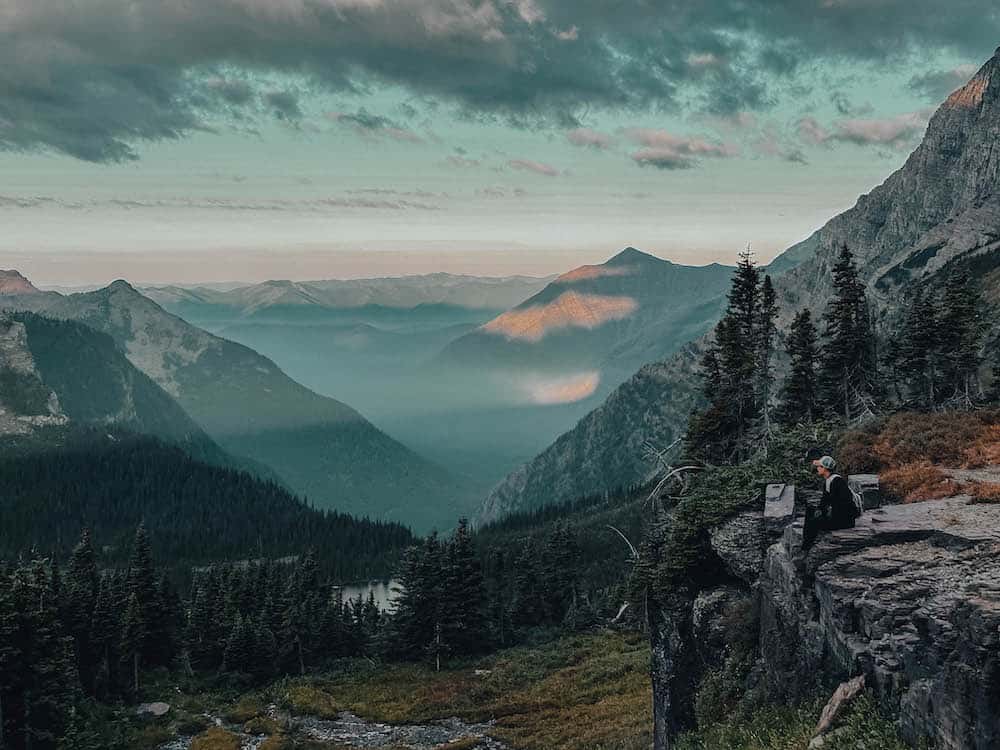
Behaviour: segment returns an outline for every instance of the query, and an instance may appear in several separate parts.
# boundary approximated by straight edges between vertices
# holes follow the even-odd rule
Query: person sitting
[[[825,455],[813,461],[818,475],[824,479],[824,489],[821,502],[818,509],[807,509],[804,532],[803,549],[807,549],[812,546],[820,532],[854,527],[857,511],[854,498],[846,479],[835,472],[836,462],[831,456]]]

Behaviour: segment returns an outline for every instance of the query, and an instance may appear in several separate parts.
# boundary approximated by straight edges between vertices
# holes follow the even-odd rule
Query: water
[[[375,601],[380,610],[391,612],[399,595],[400,587],[399,581],[395,579],[387,581],[374,581],[362,584],[346,585],[340,587],[345,601],[350,600],[355,600],[360,596],[366,600],[370,593],[374,594]]]

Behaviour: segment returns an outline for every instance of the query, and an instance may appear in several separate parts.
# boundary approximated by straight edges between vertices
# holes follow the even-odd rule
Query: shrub
[[[962,467],[972,469],[990,465],[1000,465],[1000,424],[988,424],[980,433],[978,437],[965,451],[965,459]]]
[[[240,750],[241,746],[241,740],[238,736],[220,727],[212,727],[193,738],[190,747],[191,750]]]
[[[919,461],[886,470],[880,474],[880,483],[882,491],[891,499],[904,502],[914,502],[954,496],[961,493],[961,486],[942,472],[939,468],[926,461]]]
[[[1000,503],[1000,484],[995,484],[979,482],[969,482],[964,486],[965,491],[972,496],[974,503]]]

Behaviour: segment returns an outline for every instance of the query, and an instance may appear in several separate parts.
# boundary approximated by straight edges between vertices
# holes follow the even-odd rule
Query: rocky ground
[[[487,735],[492,723],[472,724],[453,718],[426,724],[393,725],[365,720],[349,712],[343,712],[334,719],[324,719],[308,716],[292,716],[273,705],[268,707],[268,717],[286,733],[339,750],[350,748],[390,748],[394,750],[437,750],[461,743],[462,750],[504,750],[507,746]],[[209,717],[213,723],[239,738],[240,750],[258,750],[265,742],[267,735],[248,731],[244,726],[231,725],[218,717]],[[181,737],[161,746],[160,750],[189,750],[195,740],[191,737]]]

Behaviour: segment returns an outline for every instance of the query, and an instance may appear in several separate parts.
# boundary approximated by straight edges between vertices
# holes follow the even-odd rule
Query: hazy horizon
[[[387,250],[301,251],[297,254],[256,253],[245,249],[235,249],[224,254],[212,253],[214,263],[207,266],[203,258],[194,264],[189,254],[178,256],[163,254],[136,259],[118,255],[93,253],[40,258],[27,255],[0,253],[0,268],[19,271],[37,287],[46,290],[66,290],[99,288],[121,278],[138,287],[211,285],[236,287],[281,280],[300,282],[327,280],[352,280],[423,276],[439,273],[486,278],[507,278],[519,276],[542,279],[559,275],[582,265],[603,263],[629,245],[613,248],[572,251],[555,250],[542,253],[524,250],[482,251],[474,257],[463,251],[413,251]],[[734,248],[728,258],[707,260],[678,257],[640,247],[640,251],[681,265],[702,266],[714,264],[734,265],[739,248]],[[755,248],[755,256],[764,264],[779,253],[765,257]],[[243,265],[248,270],[239,275],[232,272],[232,267]]]

